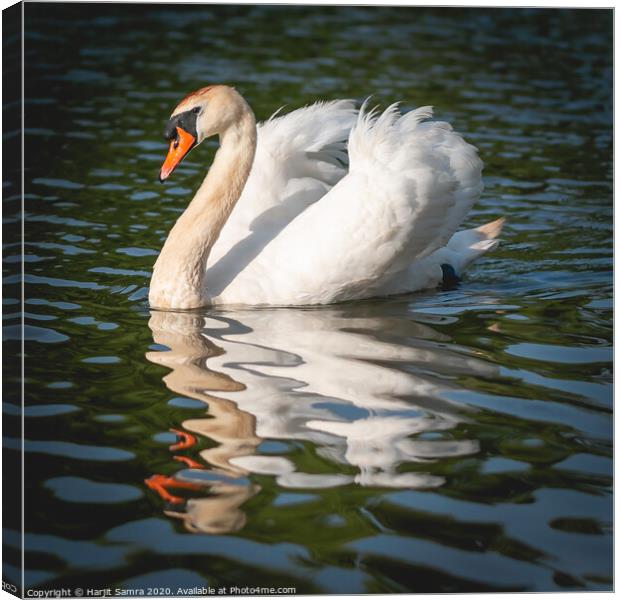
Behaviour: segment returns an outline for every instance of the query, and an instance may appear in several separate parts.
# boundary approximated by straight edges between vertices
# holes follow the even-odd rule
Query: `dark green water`
[[[298,592],[356,592],[610,589],[612,582],[612,250],[611,11],[458,10],[26,4],[25,330],[26,334],[25,431],[25,577],[27,587],[138,587],[247,586],[294,586]],[[466,225],[508,216],[502,247],[474,267],[459,289],[322,308],[150,314],[146,299],[151,267],[166,234],[198,184],[214,149],[196,151],[165,187],[155,179],[167,147],[160,133],[170,110],[185,93],[214,81],[236,84],[263,120],[283,104],[295,107],[323,98],[374,96],[377,102],[405,101],[405,107],[429,104],[481,149],[487,189]],[[167,490],[187,502],[169,504],[143,482],[159,474],[192,486]],[[5,279],[5,325],[19,326],[18,279]],[[5,424],[18,425],[18,398],[4,399]],[[177,439],[171,428],[195,435],[196,445],[170,451]],[[6,555],[5,579],[18,579],[19,552]],[[4,218],[18,214],[21,199],[8,193]],[[6,523],[8,544],[19,545],[19,524]],[[6,248],[5,261],[19,261],[19,246]],[[194,460],[190,466],[172,458],[177,454]]]

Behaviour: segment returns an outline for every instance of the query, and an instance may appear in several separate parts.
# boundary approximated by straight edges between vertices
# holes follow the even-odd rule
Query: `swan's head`
[[[164,135],[170,142],[169,150],[160,172],[160,182],[166,180],[176,167],[189,152],[207,138],[217,134],[221,134],[242,117],[247,105],[242,97],[234,88],[223,85],[214,85],[201,88],[189,94],[177,105],[164,129]]]

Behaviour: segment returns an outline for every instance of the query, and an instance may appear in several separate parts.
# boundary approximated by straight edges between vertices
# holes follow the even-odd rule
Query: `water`
[[[25,483],[26,585],[34,587],[141,587],[244,586],[295,587],[298,592],[352,592],[610,589],[612,582],[612,299],[611,11],[462,10],[192,6],[26,4],[25,332],[26,336]],[[457,289],[320,308],[205,311],[201,314],[149,312],[146,298],[151,267],[166,234],[198,184],[215,146],[195,152],[165,187],[155,180],[167,148],[160,131],[174,104],[189,90],[222,80],[236,84],[263,120],[281,105],[299,106],[321,98],[374,96],[378,103],[404,99],[407,107],[430,104],[478,146],[484,160],[486,189],[467,226],[508,216],[502,247],[478,264]],[[5,580],[19,577],[18,523],[8,522]],[[5,325],[19,326],[19,279],[9,274],[5,291]],[[4,399],[5,428],[19,424],[18,396]],[[21,200],[8,189],[4,218],[18,213]],[[19,245],[6,249],[7,269],[18,262]],[[153,486],[174,478],[161,497]],[[12,457],[20,441],[6,441]]]

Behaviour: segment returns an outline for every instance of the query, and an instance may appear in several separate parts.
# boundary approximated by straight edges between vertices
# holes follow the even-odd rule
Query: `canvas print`
[[[3,591],[24,598],[150,596],[170,597],[427,593],[609,591],[613,588],[613,328],[613,103],[613,10],[601,9],[125,3],[23,2],[3,10],[3,268]]]

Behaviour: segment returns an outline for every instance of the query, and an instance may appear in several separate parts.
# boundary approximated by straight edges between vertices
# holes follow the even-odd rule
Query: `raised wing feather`
[[[338,100],[330,102],[319,102],[281,116],[277,113],[257,127],[257,149],[251,172],[243,192],[210,255],[208,263],[209,286],[214,294],[220,293],[232,280],[277,234],[310,205],[320,198],[346,174],[346,141],[356,118],[357,110],[351,100]]]
[[[435,250],[451,237],[481,190],[480,176],[482,165],[473,146],[468,145],[445,123],[423,121],[432,115],[431,107],[422,107],[401,117],[394,104],[380,115],[362,109],[348,141],[350,172],[323,197],[300,214],[277,236],[224,293],[223,301],[255,304],[267,299],[270,303],[293,304],[322,303],[366,297],[371,289]]]
[[[347,156],[345,146],[351,128],[355,122],[357,111],[352,100],[338,100],[330,102],[319,102],[281,116],[277,112],[268,120],[257,125],[257,148],[251,172],[242,194],[225,226],[208,262],[212,265],[228,248],[251,232],[268,223],[276,227],[283,218],[295,216],[310,204],[317,200],[346,173]]]

